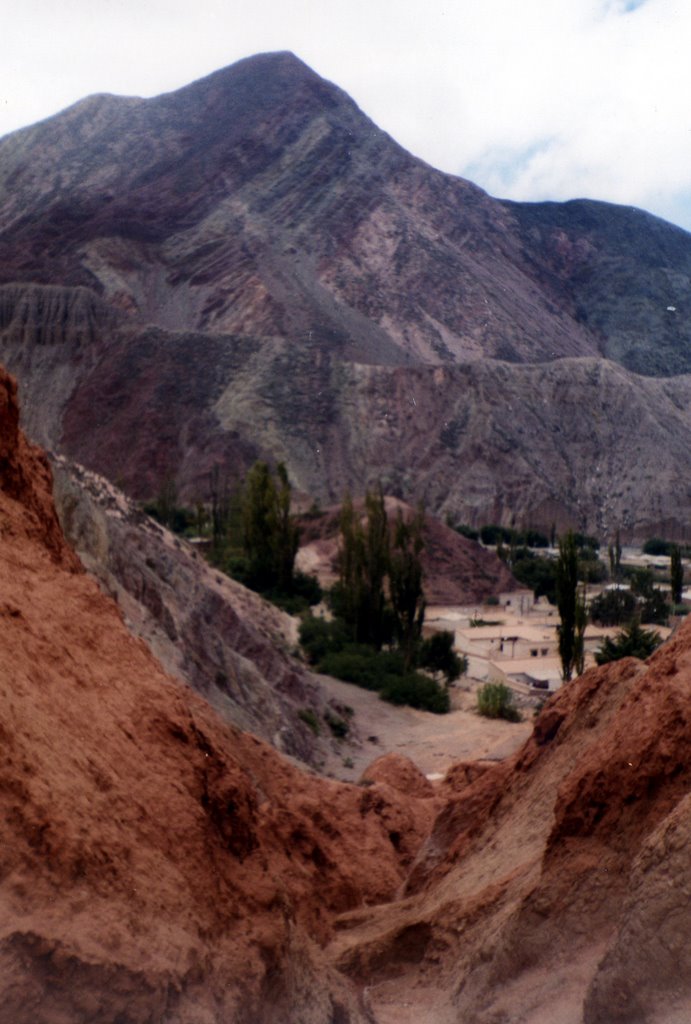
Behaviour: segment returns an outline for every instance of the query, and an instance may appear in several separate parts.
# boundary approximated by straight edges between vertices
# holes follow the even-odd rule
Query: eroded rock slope
[[[691,237],[641,211],[601,203],[519,204],[496,201],[468,182],[439,173],[404,151],[367,119],[341,90],[319,78],[291,54],[267,54],[238,63],[172,94],[150,100],[92,96],[52,119],[0,139],[0,355],[23,382],[30,435],[148,498],[171,475],[186,498],[205,498],[214,465],[235,479],[259,456],[285,460],[296,488],[326,504],[383,481],[386,492],[475,524],[497,519],[549,529],[569,525],[606,535],[682,534],[690,502],[691,315],[686,302],[691,280]]]
[[[51,501],[48,463],[18,434],[14,384],[4,373],[0,378],[0,672],[0,1021],[4,1024],[76,1022],[273,1022],[288,1020],[362,1022],[369,1020],[356,986],[326,965],[320,949],[331,933],[333,914],[351,907],[394,897],[432,821],[437,799],[427,793],[412,799],[383,782],[362,789],[304,775],[261,741],[224,723],[206,702],[164,672],[143,643],[128,634],[116,605],[83,570],[63,538]]]

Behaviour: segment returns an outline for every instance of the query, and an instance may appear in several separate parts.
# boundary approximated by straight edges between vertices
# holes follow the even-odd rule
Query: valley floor
[[[325,774],[347,781],[357,781],[367,766],[382,754],[395,753],[408,757],[428,776],[443,775],[454,762],[481,759],[500,760],[510,755],[527,739],[532,729],[532,716],[525,712],[524,722],[516,723],[481,718],[474,710],[477,684],[464,678],[452,690],[452,711],[445,715],[436,715],[407,707],[397,707],[379,699],[377,694],[327,676],[319,676],[320,681],[328,697],[353,711],[352,720],[358,738],[355,743],[344,744],[342,753],[333,753],[323,767]]]

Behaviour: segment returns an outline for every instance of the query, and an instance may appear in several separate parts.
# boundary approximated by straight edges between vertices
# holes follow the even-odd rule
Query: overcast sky
[[[302,0],[59,0],[3,0],[3,59],[0,71],[0,135],[50,115],[94,91],[147,96],[174,89],[245,56],[268,50],[290,49],[323,76],[344,88],[367,114],[410,151],[443,170],[469,178],[496,196],[529,200],[591,197],[643,207],[691,231],[691,4],[686,0]]]

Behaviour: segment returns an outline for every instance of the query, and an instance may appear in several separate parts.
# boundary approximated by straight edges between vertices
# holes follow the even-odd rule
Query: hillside
[[[14,383],[3,373],[0,377],[0,564],[0,656],[5,669],[0,675],[0,1021],[4,1024],[49,1024],[204,1020],[210,1022],[277,1022],[296,1013],[309,1024],[335,1019],[366,1023],[354,987],[327,966],[319,949],[331,933],[333,913],[393,896],[433,818],[436,800],[429,794],[410,800],[385,783],[364,790],[303,774],[263,742],[224,723],[204,700],[163,671],[144,645],[128,634],[117,607],[82,570],[62,537],[50,497],[50,476],[45,459],[18,435]]]
[[[0,829],[0,1023],[11,1024],[203,1022],[339,1024],[488,1023],[537,1024],[683,1024],[691,1011],[691,974],[686,927],[691,870],[688,847],[691,713],[691,622],[644,664],[630,659],[586,673],[546,703],[524,747],[505,762],[457,763],[436,788],[400,755],[378,760],[360,786],[330,782],[298,770],[264,743],[223,723],[206,702],[164,672],[145,647],[127,632],[117,607],[84,572],[63,539],[51,502],[48,463],[18,432],[14,383],[4,375],[0,379],[0,658],[7,669],[0,677]]]
[[[149,498],[171,474],[188,499],[205,498],[210,470],[218,464],[234,480],[259,456],[285,460],[296,488],[326,504],[382,481],[388,493],[474,525],[493,520],[543,527],[572,525],[608,536],[619,526],[627,537],[684,531],[689,500],[691,313],[685,301],[691,278],[691,236],[640,211],[600,203],[520,204],[495,200],[467,181],[442,174],[412,157],[368,120],[348,97],[288,53],[252,57],[171,94],[150,100],[92,96],[55,117],[0,140],[0,355],[20,380],[30,436]]]

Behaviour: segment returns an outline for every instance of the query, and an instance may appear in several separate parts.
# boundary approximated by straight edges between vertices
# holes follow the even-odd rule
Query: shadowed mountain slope
[[[258,456],[284,459],[298,488],[325,502],[339,499],[347,486],[359,493],[388,472],[391,492],[473,523],[493,519],[633,533],[683,530],[688,503],[689,397],[691,362],[691,235],[639,211],[601,203],[519,204],[494,200],[469,182],[440,173],[408,154],[372,123],[341,90],[324,81],[290,53],[252,57],[171,94],[148,100],[96,95],[49,120],[0,139],[0,354],[21,380],[30,435],[149,497],[171,472],[187,497],[202,497],[210,468],[219,463],[235,477]],[[620,382],[627,400],[625,427],[601,379]],[[662,485],[652,489],[638,479],[657,472],[661,459]],[[598,451],[611,452],[607,477]]]

